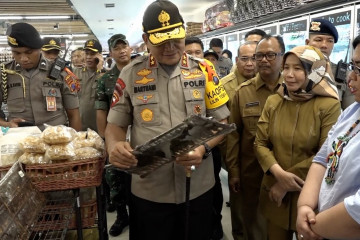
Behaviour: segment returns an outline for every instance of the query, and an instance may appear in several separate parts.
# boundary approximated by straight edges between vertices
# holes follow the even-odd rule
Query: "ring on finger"
[[[190,168],[191,171],[195,171],[196,169],[195,165],[192,165]]]
[[[302,239],[305,237],[301,234],[299,234],[299,238]]]

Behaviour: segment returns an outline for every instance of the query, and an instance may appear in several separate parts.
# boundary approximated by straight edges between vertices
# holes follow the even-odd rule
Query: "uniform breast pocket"
[[[132,97],[132,101],[134,109],[134,115],[135,121],[136,121],[141,125],[146,127],[149,126],[157,126],[161,125],[160,108],[159,98],[158,93],[153,93],[145,92],[147,93],[135,94]]]
[[[54,100],[56,103],[56,110],[60,110],[63,109],[62,98],[61,92],[59,88],[53,88],[46,87],[42,88],[42,93],[43,93],[45,109],[48,109],[54,106]]]
[[[196,114],[197,115],[206,116],[206,107],[204,97],[205,91],[204,93],[204,88],[198,88],[200,89],[193,88],[191,89],[184,89],[185,103],[186,107],[187,115],[188,116]]]
[[[248,104],[244,107],[242,115],[243,115],[243,122],[246,128],[251,132],[255,134],[257,128],[257,124],[261,114],[261,108],[259,102],[254,102],[256,103],[252,103]]]
[[[24,112],[25,110],[25,100],[24,98],[23,87],[21,86],[17,87],[9,88],[8,91],[8,98],[7,100],[8,110],[11,114],[12,112],[15,113]]]

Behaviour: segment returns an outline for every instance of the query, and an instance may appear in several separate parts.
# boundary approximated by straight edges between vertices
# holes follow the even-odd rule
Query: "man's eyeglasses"
[[[265,54],[263,53],[256,53],[253,55],[256,61],[261,61],[265,56],[268,61],[276,60],[274,59],[278,56],[282,56],[284,54],[282,53],[269,52]]]
[[[351,62],[348,64],[348,68],[350,71],[354,71],[356,73],[354,74],[360,75],[360,67],[359,67],[355,65]]]
[[[242,57],[238,58],[241,59],[239,60],[245,63],[249,62],[247,61],[254,62],[255,60],[255,58],[253,57]]]

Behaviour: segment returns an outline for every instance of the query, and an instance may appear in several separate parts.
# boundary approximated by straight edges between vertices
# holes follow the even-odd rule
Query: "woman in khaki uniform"
[[[261,116],[259,120],[255,143],[255,152],[264,173],[260,195],[260,207],[268,222],[268,240],[278,240],[287,239],[291,240],[296,229],[297,200],[313,158],[325,140],[328,132],[336,121],[340,113],[340,105],[329,62],[318,49],[310,46],[298,46],[286,53],[283,59],[283,72],[284,82],[276,94],[268,98]]]

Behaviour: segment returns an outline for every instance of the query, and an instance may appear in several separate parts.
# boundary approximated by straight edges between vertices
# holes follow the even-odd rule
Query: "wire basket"
[[[96,199],[88,202],[82,203],[82,206],[81,204],[80,208],[82,223],[82,228],[86,228],[91,227],[95,225],[95,221],[97,212],[97,204]],[[69,229],[76,229],[77,225],[76,224],[76,217],[74,213],[71,220],[71,221],[69,225]]]
[[[26,174],[31,178],[32,182],[40,192],[66,190],[87,187],[98,186],[101,184],[102,176],[103,169],[105,161],[105,157],[100,157],[83,160],[65,162],[52,164],[48,164],[26,165]]]

